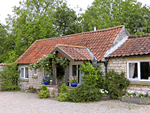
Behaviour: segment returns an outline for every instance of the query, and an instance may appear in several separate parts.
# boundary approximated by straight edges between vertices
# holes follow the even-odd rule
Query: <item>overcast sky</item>
[[[16,5],[17,6],[19,6],[19,1],[21,0],[0,0],[0,22],[4,24],[5,24],[5,19],[7,16],[7,14],[12,14],[10,15],[14,14],[12,12],[12,7]],[[91,3],[95,0],[68,0],[68,5],[69,3],[71,8],[77,7],[77,5],[83,9],[83,10],[87,9],[87,6],[93,4]],[[139,0],[137,1],[144,3],[142,4],[146,4],[150,5],[150,0]],[[75,9],[74,9],[75,11],[77,10]]]

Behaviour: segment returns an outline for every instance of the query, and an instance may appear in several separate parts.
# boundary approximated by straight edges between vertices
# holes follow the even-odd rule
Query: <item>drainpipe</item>
[[[99,61],[96,63],[104,63],[105,69],[105,76],[107,73],[107,67],[109,60],[109,58],[106,59],[108,60],[103,61]]]

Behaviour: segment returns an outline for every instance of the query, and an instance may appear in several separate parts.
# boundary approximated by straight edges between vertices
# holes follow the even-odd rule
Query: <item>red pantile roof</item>
[[[99,61],[103,59],[106,52],[112,45],[116,38],[118,34],[121,30],[123,27],[123,25],[122,25],[120,26],[119,26],[111,28],[101,30],[88,32],[81,33],[70,35],[55,38],[51,38],[45,39],[37,40],[21,55],[19,59],[18,58],[19,63],[24,64],[28,64],[36,62],[39,59],[44,55],[46,55],[50,53],[55,47],[58,44],[62,44],[78,46],[84,46],[90,49],[94,55],[98,60]]]
[[[150,37],[142,37],[140,38],[129,38],[122,46],[117,49],[112,53],[107,57],[116,57],[125,56],[140,55],[145,55],[150,54]]]
[[[86,47],[80,46],[66,45],[62,44],[58,44],[57,46],[56,44],[56,48],[58,48],[62,51],[64,51],[62,52],[66,54],[73,60],[92,60],[93,59],[91,55],[89,53]]]

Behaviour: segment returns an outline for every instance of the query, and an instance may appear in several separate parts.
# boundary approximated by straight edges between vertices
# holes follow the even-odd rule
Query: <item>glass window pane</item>
[[[24,68],[21,68],[21,76],[23,79],[24,75]]]
[[[140,69],[141,75],[141,79],[150,79],[150,62],[140,62],[140,67],[141,71]]]
[[[129,78],[133,78],[138,79],[138,72],[137,63],[129,63]]]
[[[34,68],[34,74],[37,74],[37,69],[35,70]]]
[[[77,76],[76,72],[77,70],[76,65],[72,65],[72,76]]]
[[[25,67],[25,78],[28,78],[28,67]]]

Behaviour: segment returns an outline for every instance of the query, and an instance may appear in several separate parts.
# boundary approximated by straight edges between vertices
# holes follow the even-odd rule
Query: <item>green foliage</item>
[[[56,11],[54,13],[55,20],[54,23],[56,27],[56,32],[57,30],[58,34],[62,35],[66,35],[73,34],[81,32],[81,25],[79,25],[78,19],[76,13],[73,9],[70,9],[67,5],[67,3],[63,2],[62,2],[56,7]]]
[[[125,73],[121,72],[123,73],[119,74],[113,70],[110,70],[106,75],[105,81],[105,85],[106,89],[110,94],[110,96],[112,99],[116,99],[121,97],[126,93],[127,87],[128,87],[130,83],[128,79],[125,77]]]
[[[85,74],[86,75],[82,77],[82,80],[85,84],[90,85],[95,84],[97,88],[103,89],[103,85],[104,81],[102,74],[100,71],[101,67],[100,66],[97,68],[93,67],[93,66],[90,62],[86,62],[86,63],[81,65],[81,70],[80,68],[81,72],[84,72]]]
[[[46,75],[50,75],[53,76],[53,73],[52,64],[55,64],[57,66],[61,66],[63,70],[67,65],[68,67],[69,61],[65,58],[61,58],[55,57],[57,56],[53,53],[54,54],[48,54],[47,56],[43,56],[42,59],[38,60],[37,63],[34,63],[30,65],[30,69],[31,68],[37,69],[41,67],[44,68],[44,69],[46,73]],[[62,77],[63,76],[59,77],[61,80]]]
[[[42,86],[39,93],[38,94],[39,98],[44,99],[44,98],[48,98],[49,96],[49,91],[46,86]]]
[[[149,19],[150,12],[150,8],[147,6],[142,6],[142,3],[138,2],[136,1],[138,0],[94,0],[94,1],[90,7],[84,12],[86,13],[82,15],[83,20],[82,23],[83,27],[83,31],[90,31],[94,29],[94,25],[95,27],[96,25],[97,29],[102,29],[116,26],[121,25],[125,25],[125,26],[131,35],[135,35],[140,34],[150,33],[149,27],[150,29],[150,22],[149,24],[150,18]]]
[[[85,102],[98,101],[100,98],[100,92],[98,87],[97,89],[93,83],[93,85],[89,85],[82,83],[84,84],[82,84],[78,86],[74,89],[70,90],[70,92],[68,94],[68,100],[67,98],[68,101],[79,102]]]
[[[81,31],[81,28],[79,24],[78,19],[74,10],[67,7],[67,3],[62,0],[27,0],[19,2],[19,6],[14,6],[13,9],[13,16],[9,15],[7,19],[6,20],[6,26],[0,24],[0,42],[4,42],[0,44],[0,62],[4,62],[9,59],[10,59],[8,53],[15,54],[16,57],[13,58],[15,58],[12,62],[17,60],[19,56],[23,54],[28,47],[36,40],[40,39],[51,38],[55,37],[69,34],[73,34]]]
[[[77,83],[77,76],[73,76],[69,78],[70,83]]]
[[[61,101],[67,101],[68,99],[68,91],[67,87],[65,83],[64,82],[61,86],[61,93],[59,93],[58,100]]]
[[[35,91],[36,91],[36,88],[32,87],[34,86],[30,86],[29,85],[28,90]]]
[[[48,98],[49,96],[49,91],[47,90],[40,90],[39,94],[38,95],[40,99]]]
[[[68,91],[67,87],[65,83],[64,82],[61,86],[61,93],[67,93]]]
[[[61,101],[68,101],[68,93],[66,92],[62,93],[59,93],[58,100]]]
[[[3,66],[3,70],[5,71],[1,72],[0,73],[0,78],[2,82],[1,83],[1,90],[5,91],[8,90],[18,90],[18,84],[19,70],[17,70],[17,63],[12,63],[10,64],[5,65],[7,66]]]
[[[47,87],[45,86],[43,86],[39,89],[42,90],[47,90]]]
[[[43,82],[49,82],[50,80],[50,78],[45,78],[47,79],[43,79]]]
[[[93,66],[90,62],[86,62],[86,63],[81,65],[81,70],[80,68],[81,72],[84,72],[86,76],[87,75],[96,75],[100,73],[99,70],[101,69],[100,65],[98,68],[93,67]]]

